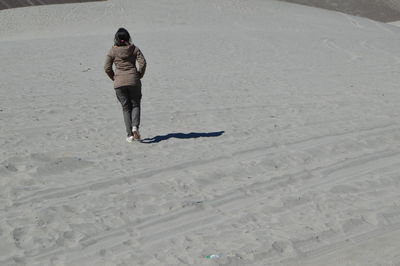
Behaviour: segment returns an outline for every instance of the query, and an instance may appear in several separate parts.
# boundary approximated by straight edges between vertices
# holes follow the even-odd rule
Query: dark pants
[[[139,129],[140,121],[140,106],[142,94],[141,93],[141,86],[122,86],[124,87],[119,87],[115,89],[117,97],[122,106],[123,115],[126,128],[127,136],[132,136],[132,127],[135,126]]]

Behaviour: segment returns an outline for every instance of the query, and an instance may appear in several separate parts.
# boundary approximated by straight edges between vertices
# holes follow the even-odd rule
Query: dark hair
[[[129,32],[124,28],[119,28],[115,35],[114,41],[115,45],[120,46],[124,46],[130,43],[131,42],[131,38]]]

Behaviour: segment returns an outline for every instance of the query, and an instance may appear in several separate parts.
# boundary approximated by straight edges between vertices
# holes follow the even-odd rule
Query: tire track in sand
[[[281,187],[301,181],[306,182],[299,185],[299,191],[326,187],[327,184],[333,184],[344,183],[348,180],[353,180],[362,176],[369,172],[377,170],[376,165],[381,165],[378,169],[382,172],[388,167],[400,164],[400,153],[392,153],[384,152],[380,154],[375,153],[331,165],[326,172],[328,176],[341,176],[341,178],[327,182],[318,176],[312,176],[310,179],[310,172],[307,171],[289,175],[275,177],[271,180],[260,183],[253,183],[246,187],[241,189],[230,191],[203,204],[189,208],[185,210],[179,210],[162,217],[156,216],[146,218],[139,222],[126,225],[122,227],[89,238],[81,242],[81,246],[68,251],[76,261],[95,254],[101,249],[113,249],[117,246],[125,246],[124,242],[128,241],[134,237],[138,237],[139,242],[144,245],[156,242],[167,238],[199,229],[214,224],[222,222],[229,218],[222,213],[231,212],[237,212],[242,209],[246,209],[252,206],[256,203],[265,201],[268,196],[261,197],[247,192],[263,192]],[[65,254],[66,249],[56,247],[36,256],[28,257],[38,262],[42,261],[54,256]],[[129,233],[135,231],[140,231],[140,236],[134,236]],[[288,210],[287,206],[281,210]]]
[[[139,179],[146,179],[162,173],[174,172],[183,170],[189,168],[201,166],[213,163],[227,161],[231,163],[233,157],[235,161],[241,161],[241,158],[251,154],[256,157],[261,155],[264,156],[276,154],[288,148],[304,150],[319,146],[323,146],[336,141],[338,137],[348,137],[353,135],[358,136],[364,134],[380,134],[384,131],[389,130],[398,130],[398,126],[388,125],[376,127],[365,129],[362,131],[348,131],[338,134],[326,135],[319,137],[313,137],[309,139],[294,142],[280,146],[260,146],[250,149],[243,150],[232,153],[232,157],[227,155],[220,156],[206,160],[195,160],[159,169],[150,170],[131,176],[125,176],[112,179],[106,178],[98,181],[81,184],[66,188],[55,188],[38,192],[21,198],[12,205],[13,208],[26,204],[48,199],[63,198],[70,196],[75,195],[87,190],[96,191],[118,185],[134,185],[133,181]],[[148,182],[142,184],[138,184],[137,188],[150,184],[153,181]],[[266,155],[265,151],[269,151]]]

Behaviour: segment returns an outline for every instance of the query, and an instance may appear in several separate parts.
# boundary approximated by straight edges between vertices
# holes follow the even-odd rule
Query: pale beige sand
[[[400,21],[395,21],[393,22],[388,23],[395,26],[400,26]]]
[[[368,18],[379,21],[386,22],[396,21],[400,20],[400,1],[396,0],[280,0],[283,1],[327,9],[341,12],[349,14]]]
[[[58,266],[205,265],[275,265],[396,266],[400,264],[400,119],[400,49],[400,31],[398,27],[340,13],[274,1],[183,0],[159,1],[114,0],[103,2],[21,8],[0,12],[0,42],[1,71],[0,76],[0,265]],[[111,46],[114,32],[120,26],[127,27],[149,62],[148,72],[143,81],[143,115],[142,134],[152,144],[126,143],[121,111],[110,82],[102,71],[105,55]],[[209,254],[221,254],[220,259],[205,259]],[[209,132],[217,136],[206,137]]]

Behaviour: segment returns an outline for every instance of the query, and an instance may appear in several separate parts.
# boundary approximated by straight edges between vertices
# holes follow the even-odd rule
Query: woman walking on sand
[[[133,44],[129,33],[125,28],[119,28],[115,35],[114,44],[107,55],[104,67],[105,72],[114,82],[114,86],[117,97],[122,106],[123,116],[127,133],[127,141],[131,142],[135,140],[140,140],[139,126],[140,124],[140,105],[142,96],[141,91],[141,79],[144,75],[146,67],[146,61],[140,49]],[[113,64],[115,64],[115,73],[113,69]],[[136,62],[138,62],[138,68],[136,68]]]

